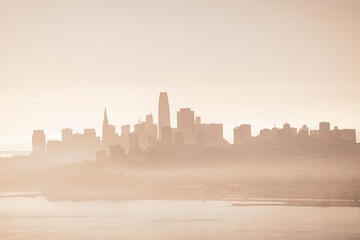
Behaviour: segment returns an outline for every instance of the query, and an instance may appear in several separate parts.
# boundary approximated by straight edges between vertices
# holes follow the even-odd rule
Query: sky
[[[108,109],[109,122],[117,126],[117,132],[123,124],[134,124],[151,112],[157,122],[158,98],[161,91],[168,92],[170,106],[172,126],[176,128],[176,111],[180,108],[189,107],[207,123],[224,123],[224,137],[232,143],[232,130],[236,124],[251,123],[254,136],[263,128],[281,127],[286,121],[298,128],[305,124],[316,130],[320,121],[329,121],[332,127],[356,128],[359,142],[360,133],[360,1],[343,0],[307,1],[266,0],[262,1],[171,1],[51,0],[0,0],[0,148],[30,140],[33,129],[44,129],[47,136],[53,139],[58,139],[62,128],[73,128],[75,132],[82,132],[84,128],[95,128],[100,136],[104,106]]]

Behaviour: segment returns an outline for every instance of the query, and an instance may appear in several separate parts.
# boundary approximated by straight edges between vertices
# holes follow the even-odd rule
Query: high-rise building
[[[277,129],[273,129],[275,128],[271,129],[263,129],[261,130],[257,139],[259,139],[261,141],[270,141],[275,139],[276,137],[276,135]]]
[[[103,124],[102,131],[103,129],[102,136],[102,141],[103,149],[107,151],[110,145],[115,145],[117,140],[116,134],[115,127],[114,125],[110,125],[108,121],[106,108],[105,107],[104,114]]]
[[[146,116],[146,123],[147,141],[147,147],[151,147],[156,145],[155,144],[158,138],[157,131],[157,125],[153,123],[153,118],[152,114],[150,114]]]
[[[91,138],[95,139],[96,137],[96,133],[95,129],[84,129],[84,134],[83,134],[86,140],[87,139],[93,139]]]
[[[251,125],[249,124],[244,124],[239,126],[235,128],[234,129],[234,143],[235,145],[240,144],[246,143],[250,142],[252,136],[251,135]]]
[[[44,157],[45,157],[46,151],[46,138],[43,130],[35,130],[33,131],[32,140],[32,156],[41,158]]]
[[[184,144],[189,145],[195,144],[196,140],[195,130],[194,111],[193,111],[189,108],[181,108],[177,113],[177,131],[179,131],[183,132],[184,138]]]
[[[109,135],[108,133],[109,123],[108,121],[106,108],[105,107],[104,114],[102,130],[102,145],[103,143],[105,150],[107,147],[105,146],[109,146]]]
[[[180,111],[177,112],[177,129],[180,130],[192,130],[194,127],[194,111],[193,111],[189,108],[181,108]]]
[[[158,122],[159,134],[160,140],[162,140],[162,134],[161,132],[163,127],[170,127],[170,114],[168,97],[166,92],[161,92],[159,98],[158,118]]]
[[[303,125],[301,129],[300,129],[298,133],[298,137],[303,138],[305,138],[309,136],[309,127],[308,129],[307,125]]]
[[[130,130],[130,126],[128,123],[127,125],[123,125],[121,128],[120,144],[122,148],[124,148],[128,153],[129,147],[129,138]]]
[[[351,143],[356,143],[356,130],[354,129],[338,129],[338,128],[336,125],[333,130],[332,130],[330,134],[330,138],[334,141],[334,140],[337,141],[339,140],[344,141]]]
[[[343,140],[347,141],[351,143],[355,143],[356,145],[356,130],[354,129],[342,129],[340,133],[340,138]]]
[[[137,133],[139,142],[139,146],[142,150],[146,150],[147,148],[155,146],[155,145],[157,138],[157,128],[156,124],[153,123],[153,118],[151,114],[146,116],[146,122],[140,122],[134,126],[134,131]]]
[[[319,125],[319,137],[322,139],[326,139],[326,140],[330,139],[330,123],[328,122],[320,122]]]
[[[127,125],[123,125],[121,128],[121,135],[129,135],[130,133],[130,126],[128,123]]]
[[[290,139],[296,136],[297,132],[297,129],[292,127],[291,127],[289,123],[285,123],[282,129],[277,129],[276,134],[277,138],[281,140]]]

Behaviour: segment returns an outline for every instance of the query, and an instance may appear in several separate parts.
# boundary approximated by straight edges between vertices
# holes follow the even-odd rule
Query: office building
[[[328,140],[330,139],[330,123],[328,122],[320,122],[319,125],[319,136],[321,139]]]
[[[170,114],[169,105],[168,96],[166,92],[161,92],[159,98],[158,116],[158,120],[159,136],[160,140],[162,140],[162,134],[161,132],[164,127],[170,127]]]
[[[242,144],[250,142],[252,137],[251,134],[251,125],[249,124],[244,124],[237,127],[235,127],[233,132],[234,136],[234,143],[235,145]]]

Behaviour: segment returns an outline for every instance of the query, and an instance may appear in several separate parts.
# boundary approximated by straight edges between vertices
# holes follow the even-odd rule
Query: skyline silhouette
[[[146,115],[146,121],[142,123],[139,117],[139,122],[132,125],[128,124],[121,126],[121,140],[117,140],[118,136],[115,125],[109,124],[106,107],[104,110],[103,122],[100,141],[103,149],[107,149],[112,145],[119,144],[128,151],[129,143],[123,137],[134,137],[131,133],[137,134],[137,136],[140,146],[143,150],[149,146],[148,141],[152,142],[152,146],[158,141],[162,142],[162,137],[167,138],[168,145],[179,144],[179,139],[182,144],[189,145],[197,144],[197,138],[206,139],[212,138],[199,135],[209,131],[205,130],[216,125],[205,125],[201,123],[201,116],[195,116],[194,111],[190,108],[181,108],[177,113],[176,127],[172,127],[170,123],[170,118],[171,114],[168,96],[167,92],[160,92],[158,106],[158,125],[154,124],[152,114]],[[305,124],[299,129],[290,126],[287,122],[281,128],[275,126],[261,129],[259,132],[254,134],[250,123],[235,124],[233,131],[233,135],[230,141],[224,138],[223,123],[218,124],[218,130],[209,130],[212,131],[218,131],[217,147],[223,145],[223,141],[229,144],[237,144],[246,143],[258,138],[273,140],[279,138],[286,138],[298,136],[303,138],[308,136],[317,137],[324,139],[342,139],[353,143],[357,142],[355,129],[340,129],[335,125],[332,130],[329,122],[320,122],[318,129],[311,129]],[[62,138],[64,142],[64,136],[68,138],[73,135],[73,129],[66,128],[62,130]],[[39,134],[44,136],[42,141],[47,141],[43,130],[34,130],[33,137],[33,143]],[[2,150],[14,150],[18,144],[14,146],[0,147],[0,154]],[[84,134],[87,132],[96,137],[96,129],[85,129]],[[153,139],[149,141],[148,137]],[[164,129],[164,133],[160,132]]]
[[[176,111],[177,123],[168,123],[171,96],[164,92],[159,93],[159,111],[165,107],[165,121],[160,121],[162,127],[160,132],[151,112],[134,124],[125,124],[120,127],[113,124],[111,112],[105,107],[102,116],[102,134],[97,133],[95,128],[85,128],[80,134],[67,127],[61,130],[61,139],[49,139],[44,130],[39,129],[33,130],[31,155],[14,155],[10,157],[0,157],[3,166],[0,170],[0,191],[20,192],[24,189],[29,192],[23,196],[43,196],[50,200],[68,200],[72,201],[85,200],[163,199],[232,199],[255,198],[269,199],[273,202],[280,198],[287,200],[281,206],[321,206],[358,207],[360,192],[358,176],[359,168],[360,144],[356,142],[356,129],[342,129],[323,121],[319,123],[318,129],[310,129],[305,125],[298,129],[285,122],[282,127],[263,128],[258,135],[253,133],[251,123],[241,124],[233,128],[233,145],[224,140],[223,123],[208,123],[191,108],[181,108]]]
[[[1,1],[0,38],[0,60],[2,68],[0,72],[0,101],[1,105],[0,146],[14,145],[25,141],[34,129],[45,129],[49,138],[59,139],[58,129],[69,126],[78,132],[85,126],[101,131],[99,111],[106,107],[111,111],[113,123],[120,126],[130,122],[135,122],[142,113],[153,111],[154,120],[157,121],[158,91],[167,91],[171,96],[172,110],[190,106],[207,119],[202,119],[207,122],[220,122],[224,124],[224,137],[232,142],[232,130],[236,122],[252,123],[252,129],[255,134],[265,127],[282,126],[287,117],[293,126],[301,127],[304,122],[311,129],[318,128],[318,123],[326,118],[334,125],[360,130],[360,99],[358,94],[360,87],[360,41],[358,1],[285,2],[281,1],[230,1],[201,3],[196,1],[187,5],[179,1],[163,2],[142,2],[137,5],[128,1],[93,1],[89,3],[79,0],[68,2],[55,1],[50,5],[37,0],[31,2],[20,0],[15,2]],[[176,116],[172,111],[171,122],[176,124]]]
[[[238,119],[228,119],[228,121],[223,123],[224,127],[224,137],[229,143],[233,143],[233,128],[237,126],[238,123],[241,124],[251,123],[252,127],[252,133],[256,135],[264,128],[280,127],[289,119],[291,123],[299,128],[305,123],[309,129],[317,129],[319,121],[320,123],[324,119],[312,119],[308,121],[299,121],[300,117],[294,117],[294,119],[290,119],[284,113],[284,117],[278,116],[277,121],[271,124],[259,124],[260,122],[264,122],[265,117],[259,119],[255,119],[254,122]],[[12,131],[7,138],[5,134],[0,136],[0,149],[10,147],[18,144],[22,142],[29,138],[27,133],[22,131],[19,135],[15,135]],[[50,139],[59,139],[60,135],[58,130],[53,128],[47,128],[46,132],[47,132]],[[98,116],[93,118],[93,120],[88,119],[87,122],[91,122],[90,125],[92,128],[96,129],[96,132],[102,134],[102,131],[99,124],[95,124],[99,120]],[[81,122],[78,121],[74,118],[72,121],[71,125],[73,130],[79,132],[83,131],[83,126],[81,126]],[[177,120],[176,116],[175,111],[169,113],[170,119],[172,119],[172,122],[176,124]],[[121,112],[117,109],[123,108],[120,106],[117,108],[113,109],[112,114],[113,116],[117,116]],[[116,125],[126,125],[127,123],[120,117],[116,123]],[[332,125],[339,126],[348,126],[345,124],[336,122]],[[131,117],[133,120],[137,118],[135,117],[141,118],[139,114],[135,114]],[[30,148],[21,148],[21,147],[16,149],[23,151],[30,150]],[[124,118],[130,119],[128,114],[121,113],[120,115],[125,116]],[[356,138],[358,142],[360,131],[356,131]],[[65,125],[62,124],[58,124],[61,130]],[[181,109],[183,105],[178,103],[179,109]],[[45,113],[42,117],[46,118],[48,117]],[[205,118],[210,122],[213,121],[209,118]],[[49,122],[44,125],[51,125],[51,122]],[[333,123],[332,119],[328,118],[327,119]],[[153,112],[158,112],[159,115],[159,111],[150,111]],[[28,117],[28,120],[31,120],[31,117]],[[279,119],[283,118],[283,121],[279,120]],[[154,120],[159,121],[159,118]],[[175,102],[179,100],[174,99]],[[219,119],[219,115],[218,117],[214,119]],[[194,105],[198,105],[195,102]],[[42,128],[41,126],[36,128]],[[79,112],[75,114],[76,116]],[[266,116],[266,112],[264,115]],[[15,132],[19,130],[13,131]]]
[[[359,240],[360,232],[360,51],[360,0],[189,0],[69,0],[0,0],[0,240],[117,239],[182,240],[228,239]]]
[[[31,157],[51,159],[59,162],[68,158],[80,160],[82,159],[95,160],[108,158],[120,158],[125,154],[135,154],[154,150],[159,151],[163,151],[170,148],[176,148],[186,146],[209,147],[228,147],[232,145],[244,145],[250,143],[276,141],[293,141],[294,139],[311,142],[316,139],[323,141],[329,141],[339,145],[345,144],[357,144],[355,129],[341,129],[336,126],[332,127],[329,122],[320,121],[318,129],[311,129],[305,124],[299,129],[291,126],[286,120],[282,127],[262,128],[258,134],[253,134],[251,123],[243,123],[233,128],[233,141],[230,143],[224,138],[223,123],[203,123],[200,116],[196,116],[194,111],[190,108],[181,108],[177,113],[177,120],[176,127],[170,125],[170,107],[167,92],[160,92],[159,97],[158,112],[159,114],[158,125],[154,123],[152,114],[147,114],[143,123],[139,117],[138,123],[122,125],[118,132],[115,125],[110,124],[106,107],[104,110],[101,137],[96,133],[96,129],[85,128],[82,133],[76,133],[70,128],[65,128],[61,130],[61,140],[56,140],[47,138],[44,130],[34,130],[32,137],[32,146]],[[0,155],[4,149],[3,154],[11,154],[16,155],[15,147],[23,145],[19,144],[17,145],[0,148]],[[19,151],[22,154],[27,152]],[[116,157],[111,157],[113,153]]]

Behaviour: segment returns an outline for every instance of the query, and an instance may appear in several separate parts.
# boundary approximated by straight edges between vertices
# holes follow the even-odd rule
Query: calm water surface
[[[57,239],[148,239],[267,239],[315,239],[343,239],[360,240],[360,208],[322,207],[299,207],[265,206],[232,207],[230,201],[130,201],[50,202],[42,198],[0,198],[0,240],[15,239],[44,239],[48,240]]]

